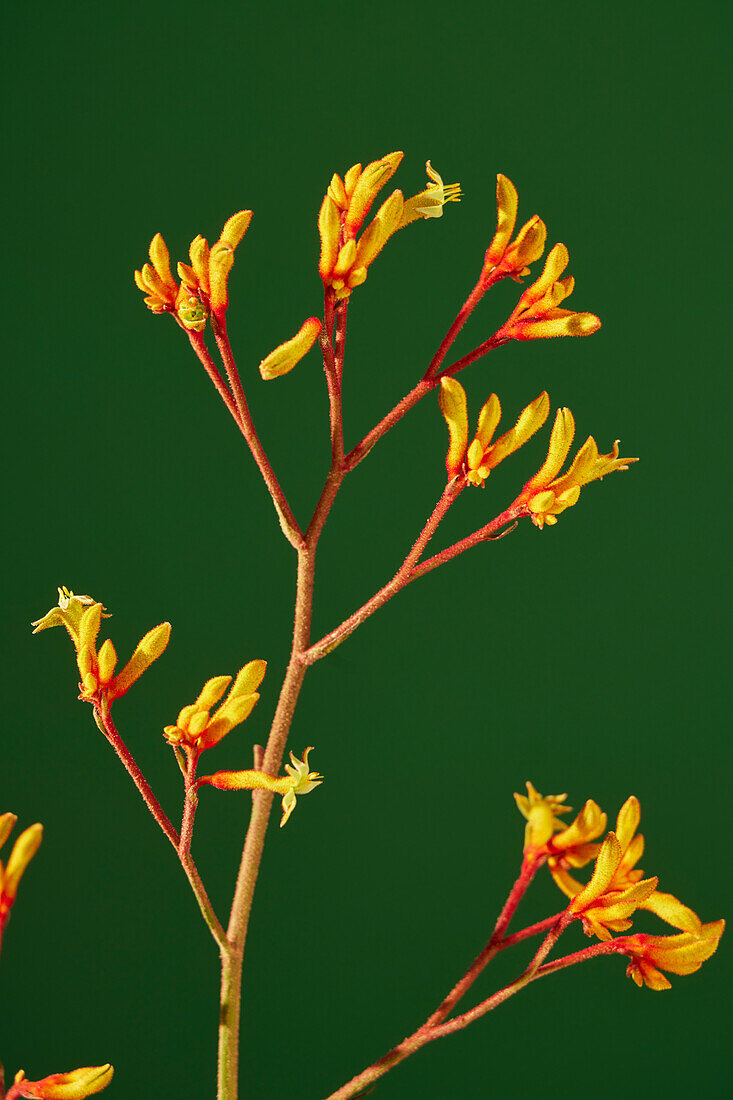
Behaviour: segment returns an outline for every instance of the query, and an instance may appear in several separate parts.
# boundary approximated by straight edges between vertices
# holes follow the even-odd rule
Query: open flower
[[[28,865],[35,855],[41,843],[43,834],[43,826],[37,823],[25,829],[16,839],[5,867],[0,861],[0,935],[8,919],[9,913],[16,899],[20,881]],[[11,813],[0,814],[0,848],[9,836],[17,821],[17,817]]]
[[[582,920],[586,935],[595,935],[603,941],[611,941],[613,931],[624,931],[632,926],[629,918],[634,912],[655,890],[658,882],[657,878],[642,879],[619,889],[615,880],[623,858],[623,851],[615,834],[609,832],[600,848],[591,879],[570,902],[568,913]]]
[[[239,672],[233,684],[231,676],[225,675],[215,677],[207,681],[195,702],[184,707],[179,713],[176,724],[164,727],[164,735],[169,744],[183,749],[189,757],[197,757],[203,751],[216,745],[233,729],[249,716],[260,696],[257,690],[265,674],[266,662],[262,660],[254,660],[247,663]],[[232,685],[224,702],[211,714],[212,708],[221,700],[230,684]]]
[[[484,273],[491,273],[495,282],[500,277],[509,276],[518,282],[529,273],[529,265],[541,256],[545,246],[547,231],[544,222],[535,214],[522,227],[512,243],[511,238],[516,222],[518,207],[518,196],[514,183],[501,173],[497,177],[496,199],[497,203],[497,229],[484,259]]]
[[[502,327],[495,334],[496,339],[523,341],[564,336],[585,336],[596,332],[601,326],[600,319],[594,314],[558,308],[561,302],[571,294],[574,288],[573,277],[560,278],[569,261],[569,255],[565,244],[556,244],[547,256],[542,275],[524,291],[515,309]]]
[[[222,325],[228,304],[228,277],[234,261],[234,252],[244,235],[252,219],[252,211],[244,210],[238,212],[227,220],[217,242],[210,249],[206,239],[198,235],[192,242],[189,251],[190,264],[178,263],[177,270],[181,282],[180,287],[172,275],[168,249],[160,233],[155,235],[149,248],[150,262],[134,273],[136,285],[146,295],[144,302],[153,313],[172,313],[184,328],[195,331],[202,331],[211,312]]]
[[[524,842],[524,855],[532,857],[547,844],[555,832],[566,829],[565,823],[559,819],[559,815],[571,812],[573,808],[564,804],[568,794],[542,796],[534,787],[530,781],[526,781],[527,796],[514,793],[514,798],[520,812],[527,820]]]
[[[644,836],[637,833],[641,812],[639,801],[634,795],[626,800],[618,813],[615,835],[622,854],[606,892],[622,892],[635,885],[643,878],[644,871],[636,866],[644,851]],[[699,917],[673,895],[656,890],[638,904],[638,908],[647,910],[674,927],[698,935],[702,926]],[[566,873],[553,876],[557,884],[569,898],[575,898],[583,889],[583,885]]]
[[[580,448],[568,470],[562,476],[558,476],[572,444],[575,428],[573,415],[568,408],[560,408],[557,412],[550,439],[547,458],[538,473],[526,483],[515,504],[523,508],[525,514],[530,515],[534,524],[541,529],[545,524],[552,525],[556,523],[558,515],[578,501],[582,486],[617,470],[625,470],[637,458],[619,458],[618,440],[608,455],[600,455],[594,438],[590,436]]]
[[[724,930],[726,921],[718,920],[701,926],[698,932],[689,932],[668,936],[659,936],[644,934],[638,934],[623,938],[623,952],[631,956],[626,972],[640,988],[643,984],[654,990],[671,989],[671,984],[661,971],[679,975],[688,975],[698,970],[704,962],[714,954]]]
[[[264,789],[282,795],[282,807],[283,813],[280,825],[284,826],[296,805],[296,797],[310,792],[322,782],[324,776],[309,770],[308,756],[313,747],[309,747],[304,752],[302,760],[297,759],[291,751],[290,756],[290,764],[285,765],[286,776],[274,777],[258,770],[222,771],[198,779],[197,785],[209,785],[221,790],[251,790]]]
[[[358,234],[378,193],[394,174],[403,157],[402,152],[393,152],[362,168],[361,164],[353,165],[343,178],[337,174],[333,176],[320,210],[318,223],[321,245],[319,272],[326,288],[331,288],[339,301],[348,298],[354,288],[366,280],[369,267],[394,232],[419,218],[439,218],[446,202],[460,200],[459,184],[444,185],[440,176],[427,161],[428,183],[422,191],[405,201],[402,191],[396,188],[384,201],[371,222],[357,239]]]
[[[117,656],[113,642],[108,638],[97,651],[97,638],[103,617],[107,617],[102,604],[87,596],[77,596],[66,588],[59,588],[59,604],[40,619],[31,624],[34,628],[33,634],[56,625],[63,625],[69,634],[75,647],[80,675],[80,698],[91,703],[109,705],[114,700],[123,696],[165,649],[170,638],[171,624],[166,622],[154,627],[139,642],[127,664],[115,675]]]
[[[7,1100],[18,1098],[39,1098],[39,1100],[83,1100],[102,1091],[111,1082],[114,1071],[110,1063],[100,1066],[85,1067],[65,1073],[54,1074],[37,1081],[27,1080],[22,1070],[16,1074],[14,1083],[7,1094]]]
[[[491,395],[479,414],[476,436],[469,446],[466,393],[460,383],[452,377],[442,377],[441,381],[440,406],[449,429],[450,441],[446,464],[449,477],[455,477],[463,468],[467,483],[481,487],[492,470],[529,440],[544,423],[549,413],[550,403],[548,394],[544,391],[522,410],[514,426],[492,443],[492,439],[501,417],[501,404],[496,394]]]

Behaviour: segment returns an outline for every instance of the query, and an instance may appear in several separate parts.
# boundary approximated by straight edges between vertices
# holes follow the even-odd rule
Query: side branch
[[[283,533],[292,546],[297,549],[303,545],[303,536],[256,431],[230,345],[225,327],[217,323],[212,315],[211,324],[236,404],[237,422],[254,458],[273,501]]]
[[[413,578],[415,566],[448,510],[464,487],[454,479],[447,484],[434,510],[403,563],[393,578],[366,603],[340,625],[306,650],[303,655],[303,660],[306,665],[313,664],[331,652],[348,637],[369,617],[402,589]]]

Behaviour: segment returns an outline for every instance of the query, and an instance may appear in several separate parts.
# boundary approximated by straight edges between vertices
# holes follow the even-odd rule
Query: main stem
[[[304,658],[310,642],[316,549],[324,525],[345,474],[341,422],[340,386],[329,384],[332,432],[332,464],[325,485],[302,543],[298,548],[298,560],[293,639],[290,657],[260,770],[271,775],[278,775],[297,701],[308,666]],[[242,989],[242,967],[250,913],[273,799],[271,791],[253,791],[253,806],[242,855],[227,932],[229,952],[222,955],[219,1035],[218,1100],[238,1100],[238,1068]],[[342,308],[339,320],[340,345],[334,355],[332,336],[329,334],[329,348],[324,350],[337,381],[342,364],[345,312]]]

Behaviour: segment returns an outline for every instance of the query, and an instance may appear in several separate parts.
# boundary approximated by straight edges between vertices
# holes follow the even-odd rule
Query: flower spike
[[[592,436],[587,439],[564,475],[558,476],[571,447],[575,431],[574,417],[568,408],[560,408],[557,412],[551,436],[547,458],[537,474],[526,483],[515,505],[523,510],[523,514],[531,516],[533,524],[539,528],[556,523],[558,515],[579,501],[581,487],[594,480],[602,479],[606,474],[619,470],[625,470],[638,459],[619,457],[618,441],[615,442],[611,452],[606,455],[599,454],[596,442]]]
[[[266,662],[258,659],[248,662],[239,672],[232,685],[232,676],[218,676],[207,681],[195,702],[184,707],[179,713],[176,724],[164,727],[164,737],[173,747],[181,746],[189,757],[197,757],[203,751],[216,745],[235,727],[245,721],[252,711],[260,696],[257,690],[265,674]],[[226,699],[212,715],[211,710],[222,699],[230,684],[231,688]]]
[[[170,638],[171,624],[166,622],[154,627],[141,639],[128,662],[118,674],[114,675],[117,657],[113,643],[108,638],[97,651],[97,640],[102,618],[111,617],[104,613],[103,605],[88,596],[76,596],[67,588],[59,587],[59,604],[40,619],[32,623],[35,633],[52,626],[63,625],[69,634],[75,647],[80,675],[80,699],[98,705],[108,705],[125,694],[129,689],[164,651]]]

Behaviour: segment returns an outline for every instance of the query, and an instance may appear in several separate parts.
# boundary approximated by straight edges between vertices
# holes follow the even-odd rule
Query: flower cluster
[[[227,220],[216,243],[210,248],[206,239],[198,235],[191,243],[189,252],[190,264],[178,263],[177,272],[181,281],[180,286],[172,275],[168,248],[160,232],[154,236],[149,249],[150,262],[134,273],[136,285],[146,296],[144,300],[149,309],[156,314],[171,312],[183,328],[202,332],[211,313],[221,325],[228,305],[228,277],[234,262],[234,252],[246,232],[253,215],[251,210],[238,211]]]
[[[518,282],[529,273],[529,265],[537,260],[543,253],[547,235],[545,223],[537,215],[533,215],[521,228],[515,239],[510,241],[516,224],[518,208],[518,195],[514,183],[500,173],[497,177],[496,199],[497,203],[497,229],[485,255],[484,272],[496,281],[501,277],[509,276]]]
[[[348,298],[354,288],[366,280],[369,267],[395,232],[419,218],[439,218],[446,202],[459,201],[461,192],[458,184],[444,185],[440,176],[427,161],[428,184],[420,193],[406,200],[399,189],[393,191],[380,207],[373,219],[357,240],[357,236],[378,193],[393,176],[403,157],[403,152],[394,152],[366,165],[354,164],[343,176],[334,173],[319,213],[318,223],[321,245],[319,272],[326,288],[331,288],[339,300]]]
[[[265,674],[266,662],[262,660],[252,660],[241,669],[232,684],[232,676],[224,675],[212,678],[206,683],[194,703],[182,708],[175,724],[164,727],[164,735],[169,744],[175,747],[180,746],[189,758],[197,758],[201,752],[216,745],[233,729],[249,716],[260,696],[257,690]],[[222,699],[230,684],[231,686],[226,699],[212,715],[211,710]]]
[[[621,806],[614,831],[609,832],[601,844],[595,842],[606,828],[607,818],[594,801],[588,801],[571,825],[566,826],[557,817],[570,809],[564,805],[565,795],[543,797],[527,782],[528,796],[514,794],[518,807],[528,823],[525,830],[524,859],[529,864],[548,863],[555,883],[570,900],[566,910],[565,921],[580,920],[587,935],[596,937],[632,959],[626,972],[640,985],[645,984],[654,989],[667,989],[671,983],[658,971],[663,970],[678,974],[692,973],[713,954],[724,929],[723,920],[703,925],[698,916],[672,894],[659,891],[657,877],[644,878],[644,872],[636,866],[644,851],[644,837],[637,833],[641,812],[638,800],[633,795]],[[624,932],[632,927],[631,917],[638,910],[647,910],[681,932],[671,936],[658,936],[642,933],[614,939],[613,933]],[[584,866],[594,858],[595,864],[590,880],[584,885],[570,874],[570,869]]]
[[[165,649],[170,638],[171,624],[166,622],[151,629],[140,641],[125,666],[116,675],[117,654],[112,641],[108,638],[97,650],[97,638],[103,617],[107,618],[102,604],[85,595],[76,595],[66,587],[59,587],[59,604],[33,624],[34,633],[61,624],[67,631],[75,647],[80,677],[80,698],[85,701],[108,707],[114,700],[123,696]]]

